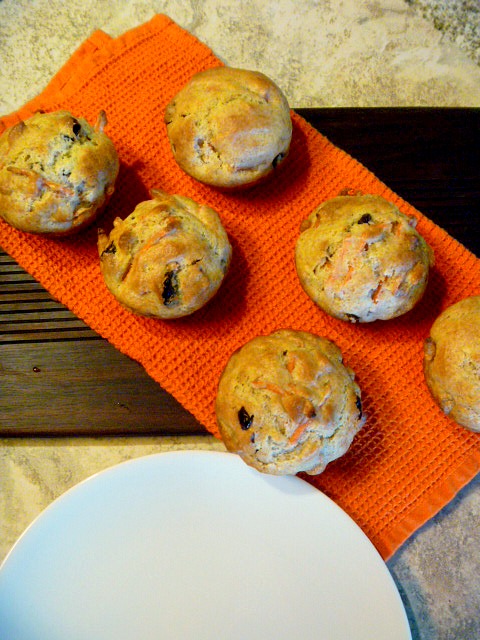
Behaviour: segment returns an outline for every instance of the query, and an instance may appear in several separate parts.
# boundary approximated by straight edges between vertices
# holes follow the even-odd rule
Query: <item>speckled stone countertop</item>
[[[292,107],[392,106],[480,106],[480,73],[479,58],[480,6],[477,1],[399,0],[281,0],[160,0],[144,1],[71,0],[68,4],[57,0],[0,0],[0,114],[11,112],[39,92],[84,39],[96,28],[115,36],[151,18],[154,13],[164,13],[202,40],[228,65],[259,69],[276,80],[286,93]],[[474,640],[480,638],[480,480],[478,476],[454,500],[405,543],[388,564],[406,606],[414,637],[424,640],[455,639]],[[197,448],[223,450],[223,445],[210,436],[189,438],[15,439],[0,441],[0,562],[27,525],[53,500],[79,481],[109,466],[131,458],[160,451]]]

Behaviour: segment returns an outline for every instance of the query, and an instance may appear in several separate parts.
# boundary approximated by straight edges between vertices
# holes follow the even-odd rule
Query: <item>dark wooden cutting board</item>
[[[140,365],[120,353],[55,300],[9,256],[0,250],[0,436],[69,435],[181,435],[207,434],[205,428],[143,371]],[[480,256],[480,109],[422,108],[376,109],[329,109],[297,109],[299,113],[334,143],[361,162],[397,193]]]

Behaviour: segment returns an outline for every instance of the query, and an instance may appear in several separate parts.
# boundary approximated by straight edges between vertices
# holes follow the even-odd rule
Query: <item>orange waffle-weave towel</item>
[[[195,71],[221,64],[209,49],[165,16],[156,18],[114,40],[98,30],[82,45],[41,94],[18,112],[0,120],[0,130],[40,109],[48,111],[65,108],[94,122],[100,109],[107,111],[108,131],[123,161],[114,196],[100,224],[109,231],[115,216],[126,217],[154,186],[182,194],[214,207],[220,214],[235,250],[231,271],[215,299],[203,310],[184,320],[165,322],[137,317],[121,308],[105,288],[99,267],[95,228],[73,239],[55,240],[26,235],[0,223],[0,245],[74,313],[124,353],[140,362],[149,374],[180,401],[212,433],[218,436],[214,408],[217,380],[231,352],[256,335],[287,327],[315,332],[337,342],[362,388],[368,423],[344,458],[330,465],[324,474],[307,480],[330,496],[354,518],[387,559],[410,534],[441,508],[474,476],[480,466],[480,436],[467,432],[442,414],[433,402],[423,380],[422,365],[423,342],[435,317],[444,307],[468,295],[480,293],[480,260],[379,181],[374,175],[293,113],[293,138],[290,156],[270,182],[238,195],[223,194],[189,179],[174,163],[163,122],[164,107]],[[371,325],[351,325],[328,317],[306,297],[296,277],[293,254],[300,223],[316,205],[346,188],[379,194],[396,203],[403,212],[418,217],[418,229],[436,252],[436,265],[425,297],[414,311],[399,319]]]

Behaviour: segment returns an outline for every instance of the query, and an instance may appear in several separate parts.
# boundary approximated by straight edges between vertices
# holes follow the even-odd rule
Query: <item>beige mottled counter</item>
[[[149,19],[155,13],[165,13],[204,42],[228,65],[260,69],[279,83],[293,107],[357,106],[480,106],[480,69],[469,47],[462,46],[456,29],[452,36],[446,23],[440,31],[422,16],[422,3],[402,0],[285,1],[227,0],[169,0],[145,2],[74,0],[66,4],[56,0],[0,0],[0,113],[9,113],[40,91],[81,42],[96,28],[115,36]],[[405,544],[388,564],[407,606],[414,638],[480,638],[480,482],[478,477],[448,506]],[[49,503],[79,481],[107,467],[130,458],[166,450],[195,448],[223,450],[223,444],[210,436],[181,438],[37,439],[13,439],[0,441],[0,562],[23,530]],[[468,38],[467,28],[461,37]]]

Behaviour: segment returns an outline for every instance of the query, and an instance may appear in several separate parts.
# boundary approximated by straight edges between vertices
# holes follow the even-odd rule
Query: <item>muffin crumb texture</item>
[[[312,475],[321,473],[330,462],[345,454],[366,420],[362,410],[361,392],[352,370],[343,365],[341,350],[329,340],[306,332],[283,329],[266,336],[257,336],[232,354],[220,378],[216,401],[216,412],[220,433],[227,449],[240,455],[246,463],[262,472],[278,475],[295,474],[302,471]]]

